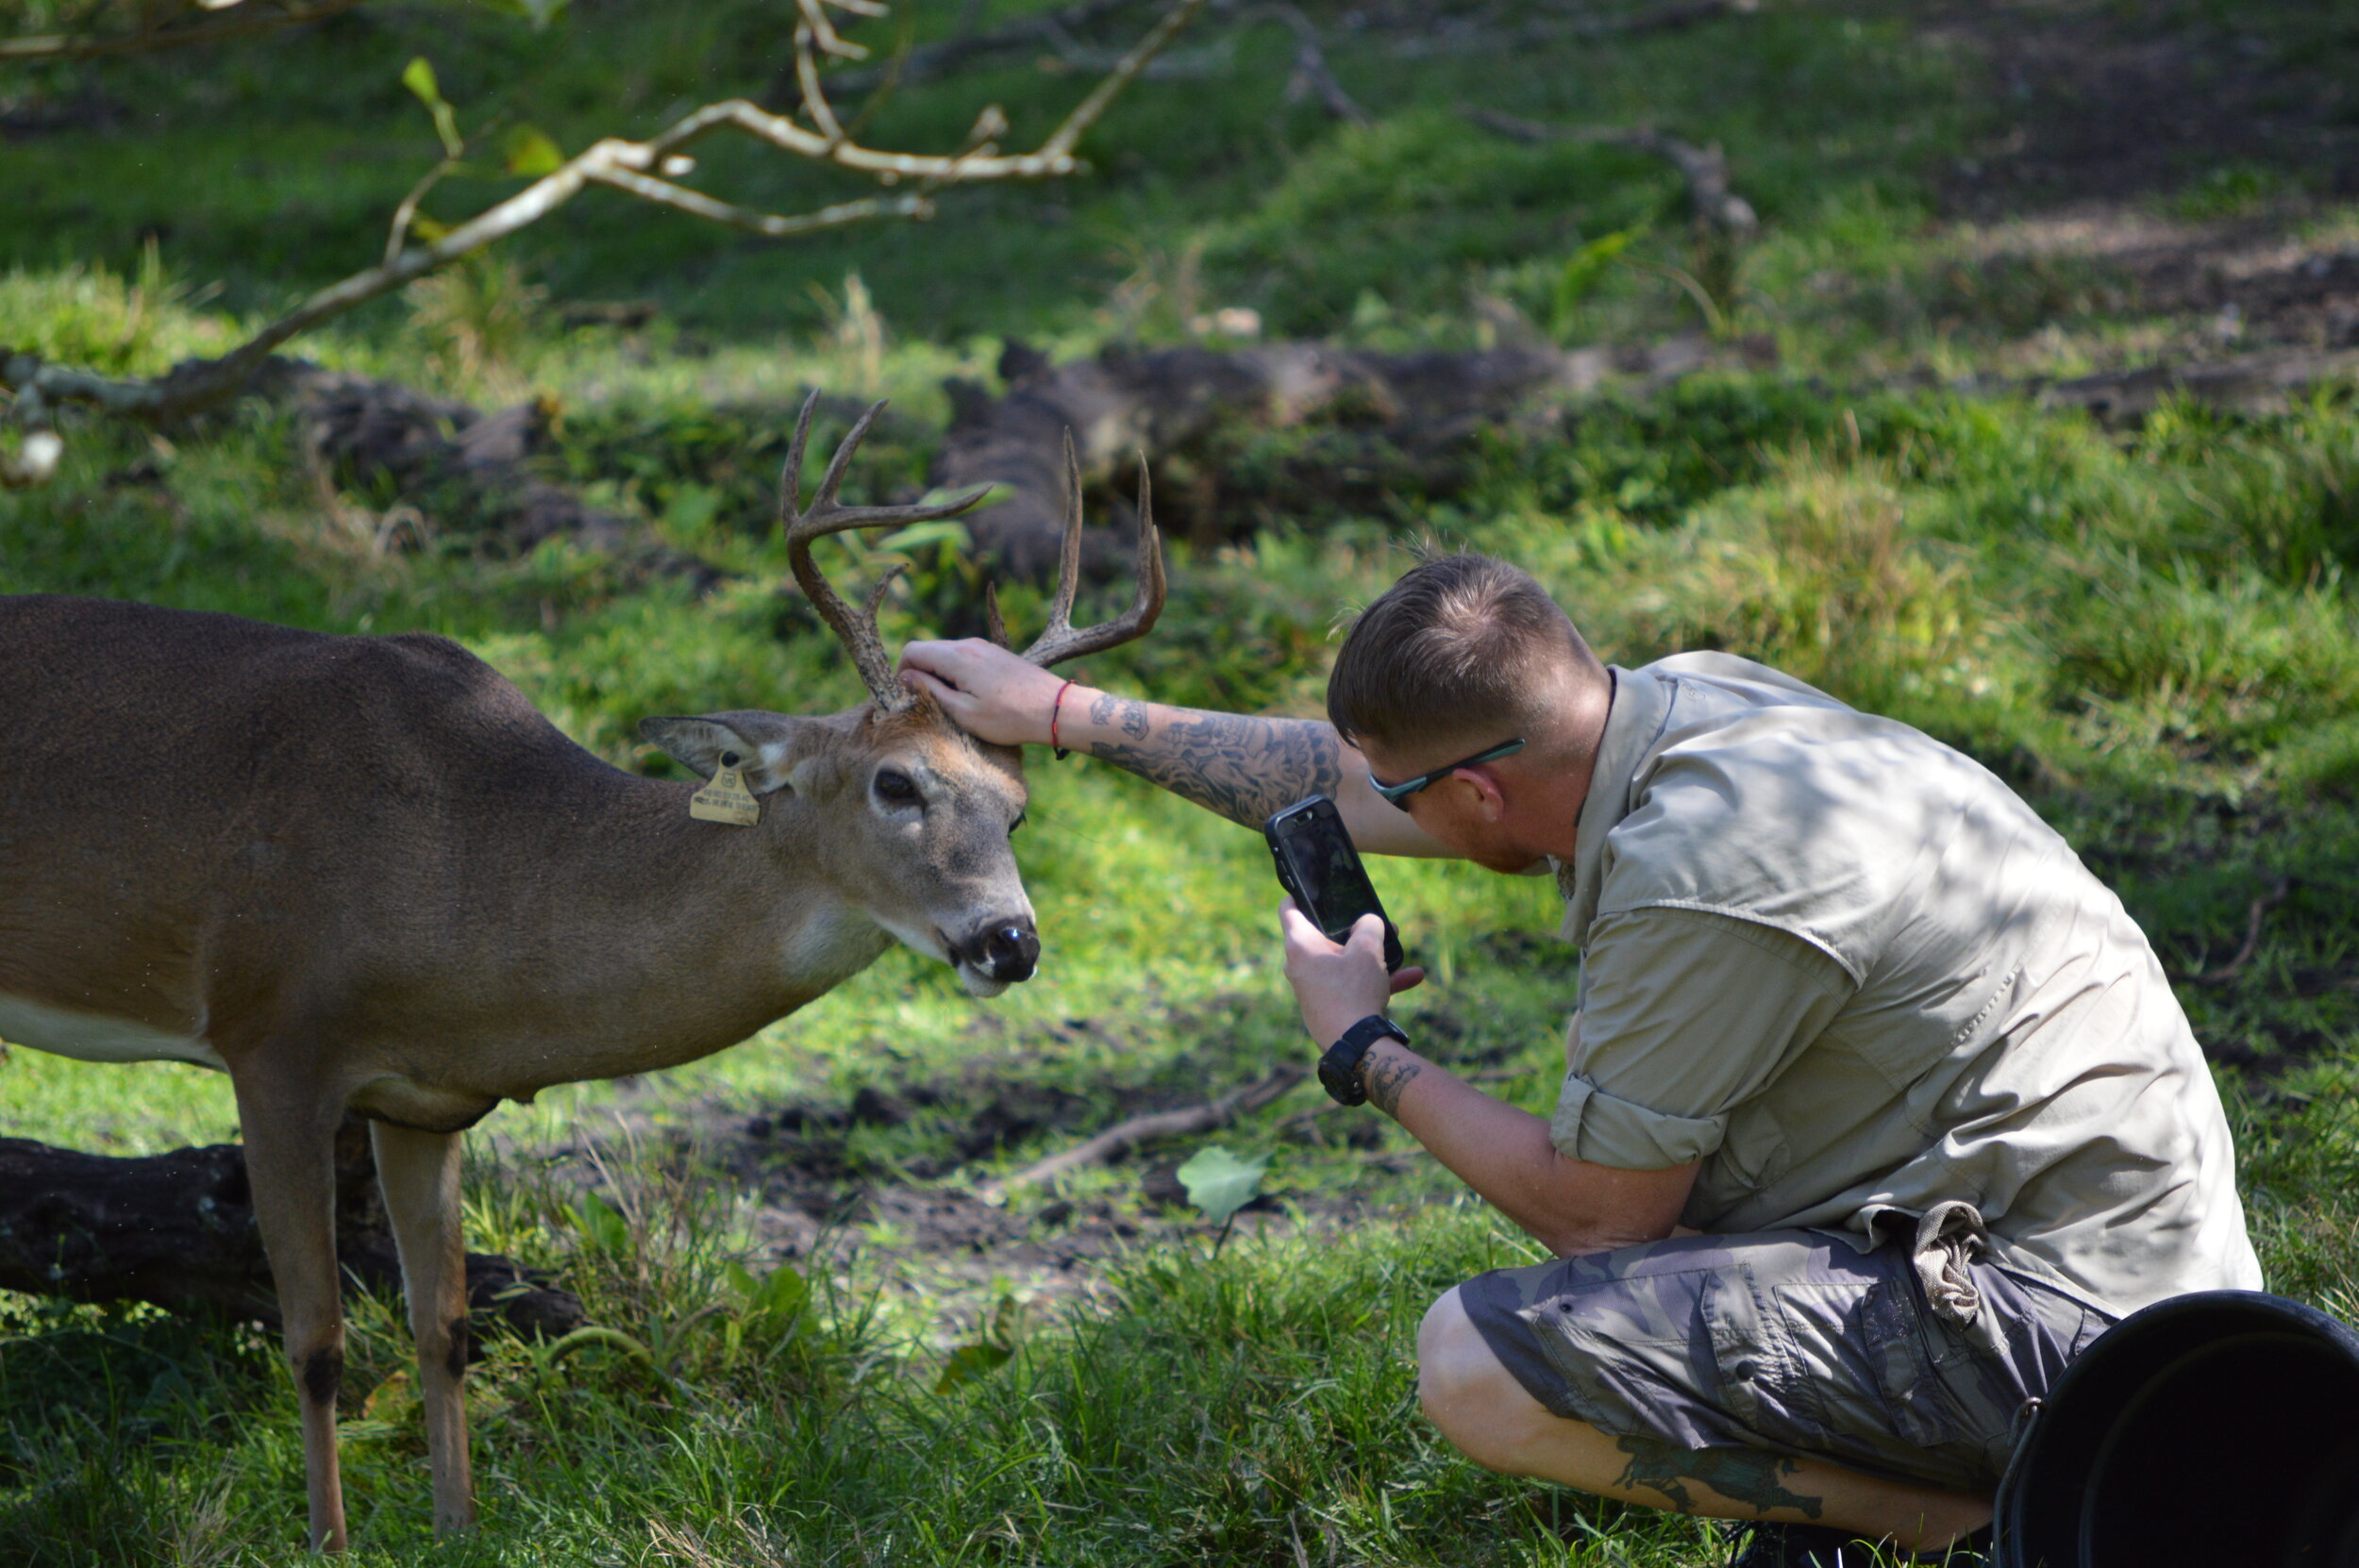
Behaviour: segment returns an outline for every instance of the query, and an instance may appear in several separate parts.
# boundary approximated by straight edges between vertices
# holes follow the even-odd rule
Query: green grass
[[[1456,493],[1349,506],[1287,490],[1289,463],[1349,429],[1227,432],[1225,482],[1272,521],[1250,543],[1175,556],[1171,609],[1150,641],[1090,662],[1092,681],[1185,703],[1314,712],[1341,611],[1377,593],[1429,535],[1529,564],[1619,663],[1705,645],[1755,655],[1966,747],[2025,791],[2121,892],[2177,977],[2218,969],[2242,942],[2251,899],[2293,879],[2238,978],[2180,989],[2233,1103],[2253,1226],[2276,1288],[2350,1314],[2359,1308],[2359,408],[2334,388],[2282,415],[2235,420],[2177,406],[2131,433],[1951,384],[2076,373],[2184,337],[2084,259],[1975,259],[1985,236],[1933,218],[1943,168],[1994,132],[1981,76],[1900,6],[1858,16],[1779,6],[1741,27],[1412,59],[1332,26],[1330,59],[1378,123],[1344,129],[1282,98],[1289,51],[1278,28],[1247,33],[1214,76],[1143,83],[1091,140],[1088,180],[950,196],[938,222],[770,248],[594,195],[432,297],[390,300],[302,345],[311,356],[487,404],[542,392],[560,408],[550,470],[738,575],[704,599],[562,544],[516,558],[450,518],[428,550],[385,555],[374,540],[389,494],[324,495],[285,421],[256,410],[171,438],[85,425],[53,487],[0,496],[0,589],[126,596],[342,631],[440,630],[491,659],[579,740],[627,768],[668,768],[632,738],[647,712],[845,707],[860,686],[825,632],[778,596],[787,568],[762,520],[799,387],[895,397],[855,489],[913,482],[945,415],[942,375],[986,376],[1001,333],[1083,352],[1109,339],[1174,342],[1203,309],[1249,304],[1273,328],[1395,348],[1483,342],[1502,300],[1568,342],[1695,330],[1700,313],[1661,267],[1711,275],[1729,332],[1774,340],[1782,366],[1609,394],[1491,432]],[[1257,839],[1094,764],[1038,760],[1020,857],[1048,949],[1040,977],[986,1006],[900,952],[761,1039],[655,1081],[560,1089],[485,1124],[467,1172],[471,1240],[552,1269],[659,1361],[498,1343],[475,1380],[484,1530],[465,1543],[432,1543],[404,1335],[381,1304],[355,1319],[346,1482],[363,1559],[390,1563],[1714,1563],[1704,1529],[1486,1476],[1444,1451],[1414,1412],[1406,1358],[1423,1305],[1464,1275],[1530,1249],[1376,1120],[1316,1114],[1306,1088],[1213,1140],[1271,1159],[1273,1198],[1225,1242],[1142,1185],[1201,1140],[1009,1200],[1023,1236],[1047,1253],[1113,1237],[1071,1274],[920,1244],[901,1220],[852,1216],[808,1259],[809,1309],[765,1309],[729,1267],[783,1267],[764,1207],[790,1176],[838,1191],[972,1192],[1117,1116],[1241,1084],[1304,1050],[1278,967],[1267,859]],[[12,145],[0,181],[0,342],[129,375],[220,349],[259,314],[368,261],[430,141],[397,71],[426,52],[468,124],[528,119],[563,142],[651,129],[674,106],[757,87],[782,47],[775,8],[591,4],[549,34],[424,0],[255,47],[0,80],[0,96],[104,91],[149,118]],[[291,1562],[302,1507],[292,1387],[251,1330],[14,1298],[0,1302],[0,1537],[39,1564]],[[1419,1037],[1520,1105],[1548,1107],[1574,980],[1549,887],[1444,865],[1378,863],[1380,890],[1437,976],[1405,1009]],[[232,1136],[226,1084],[192,1068],[92,1068],[19,1050],[0,1059],[0,1132],[125,1154]],[[1728,146],[1766,231],[1735,258],[1697,253],[1665,168],[1612,146],[1510,144],[1457,116],[1464,101],[1572,124],[1661,123]],[[1022,63],[905,94],[876,137],[942,146],[995,95],[1034,135],[1083,85]],[[954,555],[923,550],[885,615],[896,640],[972,617],[977,583]],[[712,188],[788,208],[840,189],[745,147],[713,147]],[[2200,217],[2303,189],[2298,172],[2235,166],[2175,198]],[[558,325],[553,304],[647,295],[667,316],[639,334]],[[1580,262],[1583,245],[1626,232],[1642,269]],[[2349,233],[2359,215],[2304,197],[2307,233]],[[1011,1105],[1052,1108],[1001,1139],[977,1134]],[[958,1347],[1003,1363],[944,1390]],[[863,578],[891,558],[852,542],[835,559]],[[593,1186],[622,1214],[623,1236],[584,1210]],[[1034,625],[1039,594],[1016,584],[1010,618]]]

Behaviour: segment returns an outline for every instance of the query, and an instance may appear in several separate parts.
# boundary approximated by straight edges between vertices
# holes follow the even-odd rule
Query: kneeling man
[[[1382,1016],[1391,990],[1373,917],[1340,948],[1287,909],[1287,968],[1313,1039],[1441,1161],[1557,1256],[1467,1281],[1432,1307],[1418,1340],[1421,1398],[1436,1426],[1477,1463],[1644,1504],[1763,1523],[1742,1563],[1852,1568],[1874,1543],[1971,1561],[2021,1421],[2071,1359],[2122,1314],[2176,1293],[2262,1283],[2236,1195],[2227,1122],[2204,1060],[2153,953],[2113,892],[1998,778],[1949,747],[1747,659],[1707,652],[1609,670],[1534,579],[1505,562],[1460,554],[1414,569],[1361,616],[1337,658],[1325,724],[1178,709],[1080,689],[981,642],[912,644],[907,675],[982,739],[1090,751],[1247,826],[1314,791],[1331,795],[1364,852],[1460,856],[1502,873],[1553,870],[1583,967],[1561,1100],[1546,1120],[1490,1097],[1427,1059]]]

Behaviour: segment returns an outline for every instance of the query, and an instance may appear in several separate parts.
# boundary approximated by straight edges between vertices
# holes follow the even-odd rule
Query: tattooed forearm
[[[1110,728],[1117,728],[1126,736],[1133,740],[1146,738],[1149,727],[1149,713],[1146,702],[1102,692],[1093,703],[1090,715],[1093,722]]]
[[[1631,1436],[1618,1439],[1617,1447],[1631,1458],[1617,1480],[1625,1488],[1648,1490],[1667,1498],[1677,1510],[1692,1513],[1698,1505],[1685,1484],[1692,1480],[1731,1500],[1750,1507],[1763,1516],[1774,1508],[1790,1508],[1814,1520],[1821,1516],[1823,1498],[1789,1491],[1780,1482],[1801,1469],[1796,1461],[1765,1451],[1727,1447],[1687,1450],[1652,1438]]]
[[[1181,709],[1149,732],[1145,706],[1133,703],[1106,711],[1103,700],[1093,706],[1092,720],[1119,726],[1126,740],[1096,742],[1093,753],[1239,824],[1257,827],[1273,813],[1313,793],[1335,794],[1341,784],[1340,743],[1334,730],[1324,722],[1251,717]],[[1135,729],[1129,709],[1138,709]]]
[[[1363,1069],[1363,1080],[1369,1103],[1386,1114],[1397,1119],[1399,1103],[1409,1084],[1422,1073],[1422,1064],[1411,1059],[1384,1055],[1371,1059]]]

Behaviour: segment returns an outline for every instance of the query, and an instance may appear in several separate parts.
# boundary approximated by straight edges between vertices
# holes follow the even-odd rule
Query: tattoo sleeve
[[[1180,709],[1159,726],[1151,725],[1146,704],[1108,696],[1093,704],[1092,721],[1119,729],[1124,740],[1096,742],[1092,753],[1241,825],[1258,827],[1269,815],[1313,792],[1333,795],[1341,784],[1340,742],[1333,729],[1324,722],[1253,717]]]
[[[1092,707],[1091,717],[1094,722],[1111,728],[1115,728],[1133,741],[1143,739],[1147,735],[1150,724],[1148,709],[1145,702],[1106,693],[1099,695]]]
[[[1686,1450],[1649,1437],[1630,1436],[1619,1439],[1616,1446],[1631,1458],[1617,1481],[1626,1488],[1649,1490],[1665,1497],[1681,1512],[1693,1512],[1698,1505],[1685,1483],[1695,1481],[1721,1496],[1753,1508],[1760,1516],[1778,1507],[1790,1508],[1815,1520],[1824,1510],[1821,1497],[1790,1492],[1782,1482],[1800,1470],[1797,1462],[1765,1451],[1730,1447]]]

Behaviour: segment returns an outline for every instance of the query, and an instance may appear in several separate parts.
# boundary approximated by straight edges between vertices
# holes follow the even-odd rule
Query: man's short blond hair
[[[1568,617],[1531,575],[1513,565],[1480,554],[1459,553],[1429,559],[1401,577],[1358,618],[1344,642],[1327,690],[1329,718],[1347,742],[1371,741],[1387,749],[1409,749],[1458,741],[1504,740],[1531,730],[1564,676],[1604,672]]]

